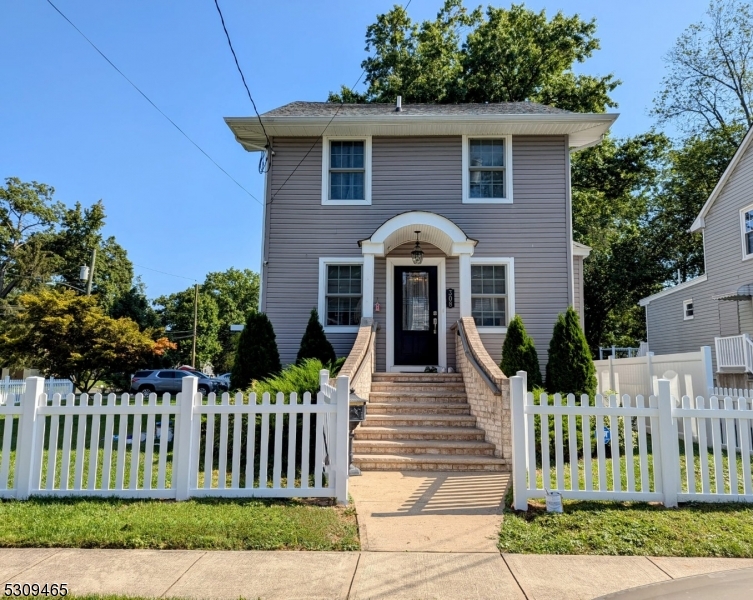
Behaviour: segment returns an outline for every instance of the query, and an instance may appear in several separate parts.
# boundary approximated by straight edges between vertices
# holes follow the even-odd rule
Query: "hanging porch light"
[[[415,231],[416,235],[416,243],[414,248],[411,254],[412,260],[414,264],[418,265],[422,264],[424,253],[420,246],[419,241],[419,237],[420,231]]]

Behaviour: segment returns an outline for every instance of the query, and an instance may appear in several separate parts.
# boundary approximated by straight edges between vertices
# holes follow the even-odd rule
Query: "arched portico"
[[[415,240],[415,230],[421,230],[421,241],[434,245],[447,255],[459,257],[460,284],[459,303],[461,316],[471,316],[470,287],[470,259],[478,242],[465,234],[462,229],[450,220],[438,214],[424,211],[410,211],[392,217],[375,230],[370,238],[359,241],[364,260],[363,287],[364,285],[363,317],[373,317],[374,256],[386,256],[392,250],[403,244]]]
[[[446,367],[446,353],[445,264],[446,257],[457,257],[458,277],[454,284],[459,288],[456,301],[461,316],[471,316],[471,270],[470,259],[478,242],[468,237],[458,225],[438,214],[424,211],[410,211],[393,217],[378,227],[370,237],[359,242],[364,259],[363,270],[363,293],[362,316],[374,318],[375,257],[387,257],[386,289],[381,289],[385,296],[387,359],[387,370],[398,364],[405,365],[413,363],[399,362],[397,355],[404,346],[396,336],[401,335],[399,326],[393,331],[395,322],[400,323],[400,307],[395,306],[394,289],[399,294],[399,275],[408,264],[414,267],[409,258],[397,258],[391,253],[404,244],[414,242],[416,238],[416,230],[420,231],[420,242],[425,246],[432,246],[443,253],[444,257],[426,258],[422,264],[438,281],[436,302],[438,311],[433,313],[438,319],[438,345],[439,349],[438,364]],[[395,350],[393,355],[393,340]]]

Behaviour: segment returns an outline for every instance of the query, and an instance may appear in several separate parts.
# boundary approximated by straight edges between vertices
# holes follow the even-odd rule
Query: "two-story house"
[[[746,136],[691,227],[691,233],[703,235],[705,274],[641,300],[640,304],[645,307],[649,350],[657,354],[696,351],[702,346],[711,346],[716,382],[720,387],[749,388],[753,386],[753,264],[753,128]]]
[[[582,263],[590,249],[573,243],[571,225],[570,152],[599,143],[617,114],[578,114],[533,103],[431,105],[401,103],[395,105],[294,102],[255,117],[225,119],[240,144],[249,151],[265,151],[268,136],[271,146],[265,191],[260,309],[268,315],[274,327],[283,364],[294,362],[311,309],[317,307],[325,332],[339,356],[351,355],[343,369],[355,378],[369,343],[374,344],[368,385],[353,386],[370,397],[369,420],[381,411],[385,418],[377,422],[386,427],[392,414],[397,428],[428,420],[397,419],[401,411],[385,404],[402,397],[431,402],[446,399],[461,416],[471,386],[466,371],[468,358],[484,371],[489,388],[504,396],[505,379],[498,367],[507,324],[514,314],[520,314],[536,344],[542,366],[546,365],[548,345],[557,316],[571,305],[582,311]],[[428,380],[446,385],[441,394],[420,377],[396,374],[425,371],[428,367],[440,373]],[[495,438],[494,456],[505,455],[499,435],[486,428],[485,439]],[[364,322],[375,331],[359,343]]]

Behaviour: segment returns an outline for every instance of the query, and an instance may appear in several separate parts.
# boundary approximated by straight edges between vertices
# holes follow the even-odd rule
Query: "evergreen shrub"
[[[500,367],[503,373],[508,377],[512,377],[519,371],[527,371],[527,385],[529,391],[542,386],[542,378],[538,358],[533,339],[527,334],[522,319],[519,315],[515,315],[509,324],[502,349],[502,356]]]
[[[281,368],[280,358],[273,327],[266,314],[256,311],[252,311],[247,318],[245,326],[238,339],[238,346],[235,360],[231,374],[231,388],[236,389],[243,389],[248,388],[252,381],[264,379],[280,372]]]
[[[333,347],[327,339],[323,328],[320,322],[317,309],[312,309],[308,323],[302,339],[299,351],[296,360],[296,364],[300,364],[306,359],[317,359],[323,364],[327,365],[332,364],[336,361],[336,355]]]
[[[595,368],[590,350],[583,331],[580,325],[578,315],[572,307],[568,307],[566,312],[559,315],[553,331],[553,335],[549,345],[549,353],[546,371],[546,389],[552,391],[560,391],[564,393],[572,393],[578,396],[584,393],[593,398],[596,392],[596,381]]]

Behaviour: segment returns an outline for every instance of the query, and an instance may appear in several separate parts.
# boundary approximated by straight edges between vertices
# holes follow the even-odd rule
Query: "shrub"
[[[316,309],[312,309],[308,323],[302,339],[300,348],[296,360],[296,364],[300,364],[306,359],[317,359],[323,364],[333,364],[337,358],[333,347],[327,339],[323,328],[319,320],[318,312]]]
[[[319,389],[319,372],[323,369],[328,369],[331,377],[335,377],[345,360],[340,359],[330,364],[323,364],[320,360],[308,358],[303,360],[300,364],[289,365],[278,374],[259,381],[254,382],[250,391],[257,393],[259,399],[264,392],[269,392],[273,399],[277,392],[283,392],[286,397],[286,403],[289,402],[289,394],[294,392],[298,394],[299,402],[303,395],[307,391],[311,392],[313,403],[316,399],[316,393]]]
[[[231,375],[231,384],[234,389],[245,389],[255,380],[261,380],[279,372],[281,368],[280,359],[273,327],[266,314],[254,311],[247,317],[245,326],[239,337],[236,357]]]
[[[592,397],[596,394],[596,384],[595,369],[590,350],[583,331],[580,325],[578,315],[572,307],[568,307],[566,312],[559,315],[553,331],[553,335],[549,345],[549,353],[546,371],[546,387],[550,390],[560,390],[578,395],[585,393]]]
[[[515,315],[509,324],[502,349],[502,356],[500,367],[504,374],[509,377],[513,376],[519,371],[527,371],[527,380],[528,390],[532,391],[534,387],[541,387],[542,381],[538,358],[533,339],[527,333],[520,315]]]

